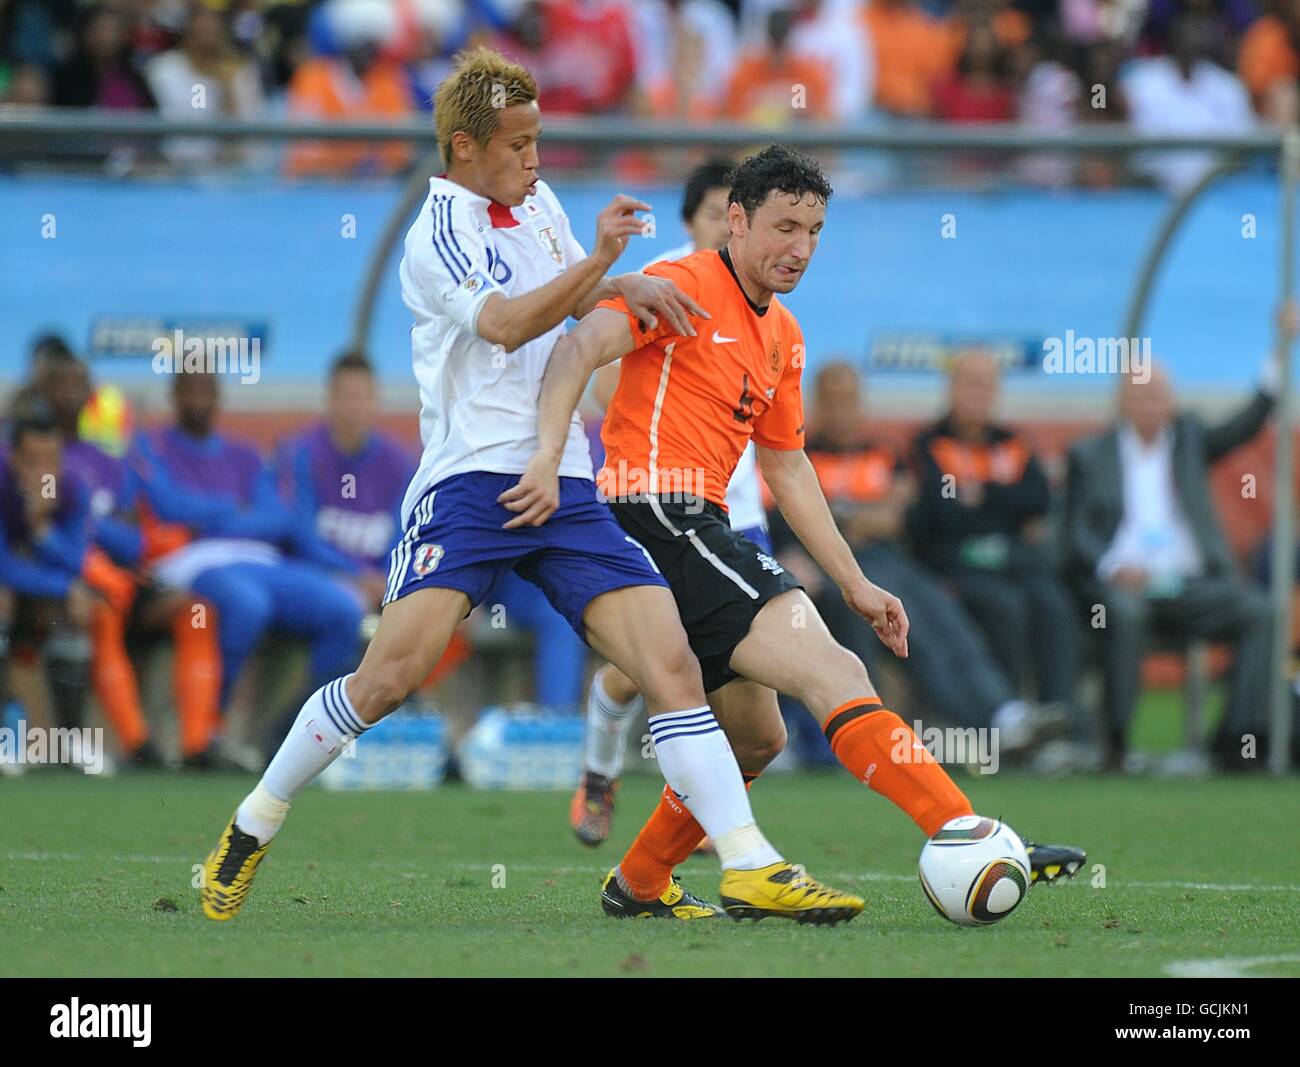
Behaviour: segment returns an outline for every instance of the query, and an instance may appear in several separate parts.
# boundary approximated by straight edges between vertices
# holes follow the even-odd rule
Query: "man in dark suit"
[[[1194,413],[1177,411],[1169,379],[1160,367],[1152,367],[1147,381],[1130,375],[1120,386],[1120,420],[1103,434],[1077,442],[1069,453],[1066,532],[1069,567],[1103,643],[1105,753],[1107,765],[1115,770],[1123,766],[1128,727],[1138,695],[1141,664],[1151,630],[1156,629],[1184,638],[1202,638],[1230,643],[1235,651],[1227,710],[1211,745],[1214,756],[1225,767],[1263,766],[1263,759],[1243,759],[1244,734],[1261,738],[1266,727],[1271,646],[1271,618],[1266,595],[1240,578],[1219,522],[1208,483],[1210,465],[1260,432],[1273,407],[1273,396],[1262,387],[1236,415],[1212,428]]]

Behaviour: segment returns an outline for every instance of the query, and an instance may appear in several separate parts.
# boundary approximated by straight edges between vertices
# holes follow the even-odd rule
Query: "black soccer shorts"
[[[674,594],[691,647],[701,664],[705,692],[711,692],[739,676],[729,667],[732,652],[748,633],[754,617],[769,600],[801,585],[764,549],[732,530],[724,510],[716,504],[693,497],[672,503],[638,496],[609,504],[621,527],[646,549]]]

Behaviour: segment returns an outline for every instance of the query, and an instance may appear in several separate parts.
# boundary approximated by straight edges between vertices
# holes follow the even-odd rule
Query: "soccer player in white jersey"
[[[582,843],[594,847],[605,840],[611,832],[618,781],[621,776],[630,732],[646,705],[634,682],[616,667],[609,664],[595,674],[588,696],[585,773],[571,800],[568,814],[571,828]],[[782,749],[786,740],[775,692],[748,679],[735,679],[719,692],[712,707],[732,745],[747,786]],[[730,238],[727,210],[731,161],[713,158],[691,170],[684,187],[681,217],[689,239],[646,263],[641,269],[662,261],[679,259],[702,249],[722,249]],[[733,529],[767,551],[771,550],[753,443],[744,451],[726,490],[728,517]],[[618,384],[620,362],[601,367],[592,378],[592,398],[604,411]],[[764,714],[751,714],[757,705]],[[702,848],[712,848],[707,838]]]
[[[622,294],[641,319],[691,331],[687,315],[708,315],[671,284],[638,273],[605,279],[649,205],[621,195],[599,214],[593,255],[584,254],[555,195],[537,176],[540,123],[536,85],[528,70],[482,48],[462,55],[434,98],[435,126],[448,174],[430,180],[430,194],[407,236],[400,274],[404,301],[415,315],[411,348],[421,399],[422,460],[403,501],[404,536],[392,554],[381,623],[357,671],[314,692],[256,787],[240,804],[205,864],[202,905],[208,919],[229,920],[241,909],[258,866],[294,800],[349,744],[405,700],[438,661],[456,625],[511,568],[541,588],[582,639],[635,680],[647,703],[660,766],[665,778],[716,843],[723,871],[722,894],[745,902],[750,913],[826,923],[853,918],[864,902],[819,884],[782,858],[755,824],[736,759],[705,698],[700,667],[690,650],[674,598],[642,545],[624,533],[596,493],[587,439],[577,417],[570,421],[560,462],[561,508],[544,527],[505,528],[516,516],[500,500],[518,481],[537,445],[537,399],[548,358],[569,316],[581,317],[600,300]],[[659,899],[642,903],[641,912],[694,920],[722,913],[673,884]]]

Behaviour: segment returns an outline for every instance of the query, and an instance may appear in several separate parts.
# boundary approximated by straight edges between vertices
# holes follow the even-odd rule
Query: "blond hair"
[[[454,71],[437,88],[434,98],[435,133],[446,166],[453,162],[451,139],[455,132],[463,131],[480,144],[485,144],[498,127],[500,111],[505,108],[538,100],[538,89],[532,74],[524,67],[487,48],[459,51],[454,60]]]

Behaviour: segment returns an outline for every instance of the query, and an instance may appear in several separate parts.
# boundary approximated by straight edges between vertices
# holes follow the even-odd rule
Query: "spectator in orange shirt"
[[[1300,76],[1300,0],[1276,0],[1272,5],[1275,13],[1263,16],[1252,23],[1242,39],[1238,64],[1239,76],[1251,95],[1256,111],[1264,118],[1279,125],[1291,125],[1300,120],[1300,92],[1297,88],[1297,80]]]
[[[335,8],[335,33],[344,50],[340,56],[316,56],[303,63],[294,74],[288,88],[289,110],[294,117],[334,120],[400,119],[414,111],[414,102],[407,76],[401,67],[380,52],[387,37],[381,24],[349,17],[346,5]],[[286,158],[286,171],[292,175],[353,175],[367,173],[394,173],[408,164],[410,148],[402,142],[298,142],[291,147]]]
[[[713,61],[721,51],[724,62],[729,42],[718,42],[709,32],[710,27],[698,13],[701,9],[679,7],[664,10],[661,31],[666,62],[658,62],[664,57],[643,53],[637,62],[645,77],[643,86],[646,110],[650,117],[661,120],[674,120],[698,123],[707,121],[717,116],[729,75],[727,69],[715,70]],[[703,9],[711,15],[713,9]]]
[[[793,54],[788,47],[792,26],[791,13],[779,8],[770,13],[767,20],[767,45],[766,50],[743,57],[732,77],[727,96],[726,116],[734,120],[770,126],[785,125],[799,114],[815,120],[827,120],[831,114],[831,94],[827,76],[817,62]]]
[[[929,117],[933,109],[932,93],[935,83],[953,72],[961,42],[949,24],[933,18],[918,7],[913,0],[872,0],[862,16],[873,45],[876,59],[876,106],[885,111],[907,117]]]

